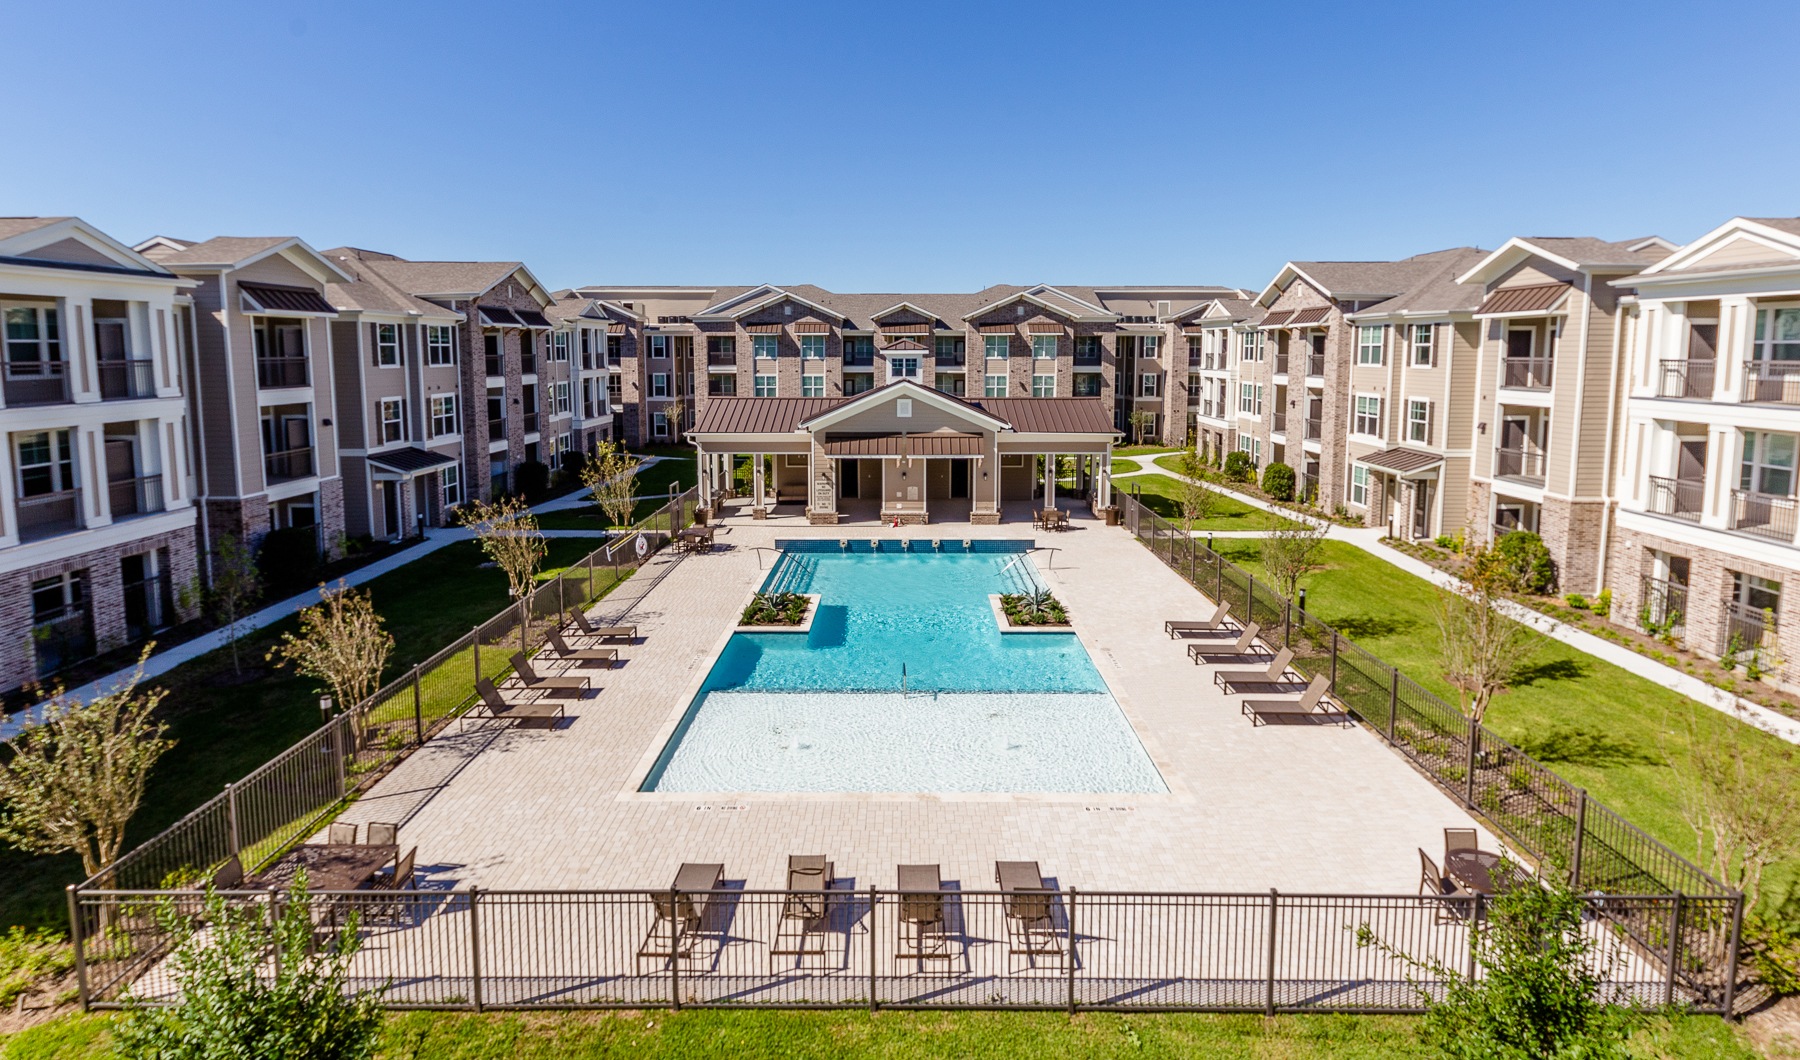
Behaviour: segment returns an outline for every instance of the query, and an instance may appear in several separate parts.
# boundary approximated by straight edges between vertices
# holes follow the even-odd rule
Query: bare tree
[[[1177,463],[1177,500],[1184,522],[1184,529],[1192,531],[1196,522],[1204,520],[1212,515],[1217,506],[1219,495],[1204,479],[1205,467],[1197,452],[1191,448],[1183,451]]]
[[[239,643],[245,631],[242,627],[243,619],[251,612],[263,592],[263,582],[252,551],[239,537],[227,534],[220,537],[214,544],[212,568],[212,584],[208,596],[209,610],[222,629],[231,648],[234,673],[241,673]]]
[[[320,585],[321,602],[299,612],[300,633],[284,633],[267,657],[326,684],[341,709],[351,710],[379,689],[381,675],[394,646],[394,639],[385,629],[369,594],[348,588],[341,579],[335,589]]]
[[[582,472],[582,483],[590,492],[594,502],[614,526],[625,526],[630,524],[635,505],[636,481],[641,462],[639,457],[626,451],[622,444],[609,441],[601,441]]]
[[[43,706],[41,717],[4,743],[8,760],[0,769],[0,837],[22,850],[40,855],[76,851],[88,876],[94,876],[119,857],[127,825],[140,805],[147,777],[155,763],[174,743],[164,738],[167,726],[151,717],[165,693],[159,689],[137,693],[151,645],[146,645],[131,676],[114,690],[84,703],[59,691]]]
[[[1259,540],[1260,561],[1270,580],[1276,584],[1286,598],[1295,599],[1300,578],[1325,566],[1322,546],[1328,531],[1327,525],[1296,521],[1290,521],[1264,534]]]
[[[1154,414],[1146,410],[1140,409],[1134,409],[1126,416],[1135,443],[1140,445],[1144,444],[1144,436],[1149,426],[1154,421]]]
[[[1538,652],[1540,645],[1536,632],[1500,613],[1497,605],[1515,596],[1519,589],[1506,564],[1491,561],[1483,548],[1470,553],[1469,578],[1455,590],[1441,590],[1434,610],[1441,637],[1444,679],[1458,690],[1461,708],[1477,723],[1481,722],[1494,696],[1507,691],[1522,667]]]
[[[671,443],[679,446],[683,430],[685,414],[687,409],[684,398],[677,396],[664,409],[666,421],[669,427]]]
[[[503,497],[491,502],[475,501],[459,510],[459,518],[473,531],[482,550],[507,576],[512,599],[520,599],[530,592],[543,559],[547,556],[548,546],[528,505],[521,498]]]
[[[1744,893],[1746,910],[1756,907],[1767,866],[1800,855],[1800,787],[1792,781],[1800,772],[1800,753],[1787,744],[1757,739],[1764,746],[1753,750],[1745,741],[1749,726],[1745,720],[1721,723],[1690,710],[1685,720],[1687,747],[1668,758],[1678,779],[1682,817],[1694,832],[1697,848],[1709,860],[1714,876]]]

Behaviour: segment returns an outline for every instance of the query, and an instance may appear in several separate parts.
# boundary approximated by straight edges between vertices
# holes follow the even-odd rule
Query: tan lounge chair
[[[578,663],[603,663],[607,669],[615,668],[618,664],[618,650],[614,648],[572,648],[565,640],[560,631],[552,630],[547,639],[557,660]]]
[[[1230,603],[1222,602],[1217,607],[1211,618],[1204,620],[1167,620],[1164,624],[1165,633],[1173,640],[1181,636],[1217,635],[1231,632],[1228,622]]]
[[[795,855],[789,857],[785,886],[788,893],[783,900],[776,937],[769,950],[772,969],[775,957],[792,957],[802,967],[810,956],[825,961],[828,956],[827,936],[830,920],[828,891],[834,875],[834,864],[825,855]]]
[[[588,677],[564,674],[552,675],[538,673],[529,657],[523,652],[515,652],[509,657],[516,676],[502,683],[501,688],[519,688],[542,693],[575,693],[571,698],[578,698],[589,689]]]
[[[1052,903],[1056,893],[1046,887],[1037,862],[996,862],[996,883],[1001,891],[1007,929],[1009,957],[1024,957],[1031,966],[1041,957],[1063,959],[1065,952],[1052,915]]]
[[[462,720],[466,722],[470,718],[497,720],[504,719],[552,719],[566,715],[564,701],[552,693],[545,693],[541,698],[528,701],[509,701],[489,679],[479,677],[474,684],[480,700],[470,712],[464,714]]]
[[[633,625],[595,626],[589,623],[584,612],[579,609],[572,609],[570,615],[574,631],[582,636],[602,640],[634,640],[637,636],[637,627]]]
[[[1283,677],[1294,656],[1292,649],[1284,648],[1272,659],[1267,667],[1261,670],[1242,670],[1220,671],[1214,674],[1215,684],[1228,694],[1234,693],[1238,685],[1283,685]]]
[[[901,865],[897,867],[899,898],[899,943],[895,956],[896,963],[914,960],[916,968],[922,969],[926,960],[950,960],[953,956],[950,950],[951,935],[947,932],[940,866],[933,865]]]
[[[1324,715],[1317,713],[1330,684],[1329,676],[1322,674],[1312,678],[1303,694],[1296,698],[1273,699],[1247,699],[1242,704],[1241,713],[1252,718],[1253,726],[1268,724],[1271,719],[1297,720],[1326,716],[1345,725],[1349,724],[1348,714],[1340,710],[1333,710]]]
[[[1188,655],[1196,664],[1231,661],[1236,661],[1247,655],[1264,654],[1255,644],[1256,638],[1261,634],[1260,625],[1254,622],[1246,624],[1234,643],[1227,648],[1209,651],[1206,644],[1193,644],[1188,647]]]
[[[680,866],[669,892],[651,892],[656,917],[635,955],[638,962],[651,959],[667,962],[692,957],[695,943],[701,938],[713,910],[711,894],[704,894],[697,903],[693,892],[709,892],[719,890],[723,885],[724,867],[723,863],[685,863]]]

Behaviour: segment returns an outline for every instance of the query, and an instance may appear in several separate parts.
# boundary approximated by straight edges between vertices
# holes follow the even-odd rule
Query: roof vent
[[[1025,314],[1025,307],[1022,303],[1016,305],[1016,317],[1023,318]]]
[[[910,418],[912,415],[912,399],[908,398],[900,398],[895,401],[895,414],[897,418]]]

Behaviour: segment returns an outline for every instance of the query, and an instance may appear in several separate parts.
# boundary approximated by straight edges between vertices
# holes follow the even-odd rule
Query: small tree
[[[1196,450],[1184,450],[1178,461],[1177,502],[1182,514],[1185,530],[1192,531],[1195,523],[1211,516],[1216,509],[1219,495],[1205,480],[1206,469]]]
[[[22,850],[40,855],[76,851],[88,876],[93,876],[119,857],[127,824],[138,809],[150,769],[174,742],[163,738],[167,726],[151,719],[165,692],[159,690],[137,693],[145,661],[154,645],[146,645],[131,676],[114,690],[85,703],[58,692],[44,705],[39,719],[5,742],[9,760],[0,767],[0,837]]]
[[[1292,521],[1267,532],[1259,540],[1260,560],[1266,573],[1288,599],[1295,599],[1300,578],[1325,566],[1322,547],[1328,531],[1328,526]]]
[[[522,599],[532,588],[539,568],[548,551],[548,546],[528,506],[518,498],[504,497],[492,502],[475,501],[459,511],[460,519],[473,531],[482,550],[507,576],[512,599]]]
[[[1684,720],[1688,744],[1669,761],[1678,780],[1682,815],[1694,833],[1697,849],[1710,860],[1714,876],[1744,893],[1746,910],[1756,907],[1764,873],[1768,866],[1800,854],[1800,786],[1793,782],[1800,773],[1800,753],[1785,743],[1760,740],[1754,749],[1743,740],[1749,722],[1716,723],[1690,710]]]
[[[303,885],[284,897],[278,918],[265,905],[231,902],[209,893],[202,919],[186,915],[174,901],[163,901],[156,914],[172,945],[168,966],[178,1000],[165,1008],[128,997],[129,1012],[115,1027],[121,1054],[135,1060],[204,1060],[232,1057],[280,1057],[289,1060],[363,1060],[373,1056],[382,1016],[373,994],[351,992],[347,966],[360,944],[355,915],[331,943],[318,943]]]
[[[1127,419],[1135,443],[1141,445],[1145,443],[1145,435],[1154,419],[1154,413],[1141,409],[1133,409],[1128,415]]]
[[[350,710],[371,696],[379,687],[381,675],[394,646],[394,639],[385,629],[368,593],[349,589],[341,579],[335,589],[320,585],[321,603],[303,609],[299,615],[300,633],[284,633],[267,657],[326,684],[341,709]]]
[[[1469,579],[1455,590],[1440,590],[1434,612],[1440,632],[1444,679],[1457,689],[1462,710],[1479,725],[1494,696],[1507,690],[1521,668],[1538,652],[1539,640],[1533,630],[1501,614],[1497,605],[1515,596],[1519,589],[1513,566],[1493,559],[1490,550],[1478,548],[1470,553]]]
[[[670,434],[671,444],[679,445],[683,431],[686,408],[686,401],[680,397],[676,397],[665,407],[664,411]]]
[[[602,440],[581,473],[583,485],[590,491],[594,502],[614,526],[629,526],[635,505],[636,479],[642,462],[639,457],[626,451],[623,444]]]
[[[263,581],[252,550],[238,537],[230,534],[220,537],[214,544],[212,568],[212,584],[208,599],[210,612],[222,629],[231,647],[234,673],[241,673],[239,643],[245,631],[241,622],[252,611],[263,590]]]

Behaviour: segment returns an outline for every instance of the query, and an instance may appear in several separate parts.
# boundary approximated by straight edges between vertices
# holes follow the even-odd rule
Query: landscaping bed
[[[1066,607],[1045,589],[1033,593],[1021,594],[992,594],[989,599],[996,612],[996,619],[1003,632],[1016,631],[1066,631],[1071,627]]]
[[[773,593],[756,592],[740,614],[736,632],[786,632],[805,633],[810,631],[821,598],[820,594],[783,592]]]

